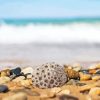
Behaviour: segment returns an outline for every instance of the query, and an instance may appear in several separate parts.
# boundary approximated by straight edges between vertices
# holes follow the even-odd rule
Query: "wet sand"
[[[29,43],[31,44],[18,44],[20,45],[14,44],[10,45],[9,43],[9,45],[5,44],[0,44],[0,62],[2,66],[5,62],[5,65],[9,64],[10,65],[14,65],[12,64],[18,62],[19,64],[30,65],[34,65],[32,66],[42,64],[48,62],[55,62],[61,64],[81,62],[96,62],[100,60],[100,46],[99,44],[81,43],[75,43],[61,44],[57,45],[59,44],[35,44]]]

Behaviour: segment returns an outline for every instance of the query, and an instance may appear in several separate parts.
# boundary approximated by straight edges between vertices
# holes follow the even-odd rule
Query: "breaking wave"
[[[59,43],[63,44],[61,43],[78,42],[100,42],[100,23],[76,23],[64,24],[58,25],[60,24],[35,24],[31,23],[26,25],[19,26],[21,25],[11,25],[3,23],[0,26],[0,43],[9,44],[18,43],[16,44],[27,43],[32,43],[30,42],[35,43]]]

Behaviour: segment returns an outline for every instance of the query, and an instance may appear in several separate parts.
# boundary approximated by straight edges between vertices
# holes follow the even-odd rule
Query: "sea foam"
[[[56,24],[30,24],[21,26],[5,24],[1,24],[0,27],[0,43],[8,44],[12,44],[14,43],[18,44],[25,43],[32,43],[30,42],[37,43],[60,43],[60,44],[72,42],[100,42],[100,23],[72,23],[70,24],[64,24],[60,25]]]

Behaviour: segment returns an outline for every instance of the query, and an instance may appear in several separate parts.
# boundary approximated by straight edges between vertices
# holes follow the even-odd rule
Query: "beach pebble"
[[[96,87],[98,84],[96,83],[92,84],[85,85],[80,87],[80,92],[83,92],[91,89],[92,88]]]
[[[94,75],[93,77],[92,75],[92,80],[96,81],[100,80],[100,75]]]
[[[28,100],[27,95],[24,93],[19,92],[19,93],[13,95],[8,97],[6,97],[2,100]]]
[[[4,77],[0,77],[0,84],[4,84],[10,81],[10,78],[5,76]]]
[[[11,81],[15,82],[19,82],[26,79],[25,78],[24,76],[18,76],[20,77],[17,77]]]
[[[89,70],[81,70],[79,71],[85,74],[89,74]]]
[[[8,91],[8,87],[5,85],[0,85],[0,93],[3,92],[7,92]]]
[[[53,87],[55,88],[51,88],[50,91],[51,92],[55,94],[56,94],[61,91],[61,88],[57,87]]]
[[[79,82],[75,84],[78,86],[83,86],[87,84],[85,83],[83,83]]]
[[[70,85],[77,85],[75,84],[79,81],[72,79],[71,79],[65,84]]]
[[[80,81],[86,81],[91,79],[91,75],[89,74],[85,74],[80,72]]]
[[[87,95],[86,98],[86,100],[93,100],[91,96],[89,95]]]
[[[72,69],[65,68],[64,70],[67,75],[69,79],[79,79],[79,72],[76,71]]]
[[[7,76],[6,73],[7,72],[2,71],[0,74],[1,78],[3,76]]]
[[[66,89],[64,90],[60,91],[62,92],[57,93],[57,95],[65,95],[63,94],[67,95],[65,94],[70,94],[70,90]]]
[[[32,81],[28,80],[22,80],[20,81],[21,85],[26,87],[32,85]]]
[[[42,92],[41,90],[40,96],[41,100],[45,100],[47,98],[51,98],[55,96],[55,92],[51,92],[50,90],[43,90]]]
[[[33,68],[32,67],[28,67],[23,69],[22,70],[21,72],[25,74],[30,74],[28,73],[33,74]]]
[[[71,65],[64,65],[64,68],[73,69]]]
[[[72,79],[70,80],[65,84],[70,85],[83,86],[87,84],[83,83],[82,83],[77,80]]]
[[[4,69],[6,70],[2,70],[0,73],[1,78],[3,76],[10,76],[10,70],[8,69]]]
[[[55,88],[47,89],[44,91],[40,91],[40,98],[42,98],[44,100],[46,98],[57,96],[55,95],[61,91],[61,88],[57,87],[53,87]]]
[[[74,65],[73,63],[73,70],[78,71],[79,71],[83,68],[82,67],[79,63],[75,63]]]
[[[59,99],[57,100],[80,100],[78,98],[71,95],[63,95],[59,96]]]
[[[89,69],[89,74],[95,74],[96,73],[96,69]]]
[[[91,88],[91,91],[90,89],[89,95],[100,95],[100,87],[94,87],[96,88]]]
[[[54,63],[48,63],[44,64],[35,68],[34,67],[34,71],[32,75],[33,75],[32,80],[33,86],[40,88],[49,88],[58,87],[64,85],[68,80],[68,78],[65,72],[64,71],[64,67],[58,64]]]
[[[27,79],[31,79],[32,78],[32,74],[27,74],[26,77]]]
[[[88,68],[91,69],[100,69],[100,63],[92,65]]]
[[[21,73],[21,68],[19,67],[16,68],[11,70],[11,74],[13,75],[13,74],[17,76],[19,76]]]
[[[28,96],[40,96],[39,92],[37,91],[35,90],[37,89],[33,90],[32,90],[27,87],[23,88],[21,88],[17,89],[19,88],[11,90],[12,93],[16,93],[16,94],[20,92],[26,93]]]
[[[100,69],[96,70],[95,74],[99,74],[100,76]]]

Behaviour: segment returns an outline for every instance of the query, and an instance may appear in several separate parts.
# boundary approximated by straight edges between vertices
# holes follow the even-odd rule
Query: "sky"
[[[62,17],[60,18],[65,17],[77,17],[79,16],[84,17],[99,17],[100,15],[100,0],[0,0],[0,18],[57,18]]]

